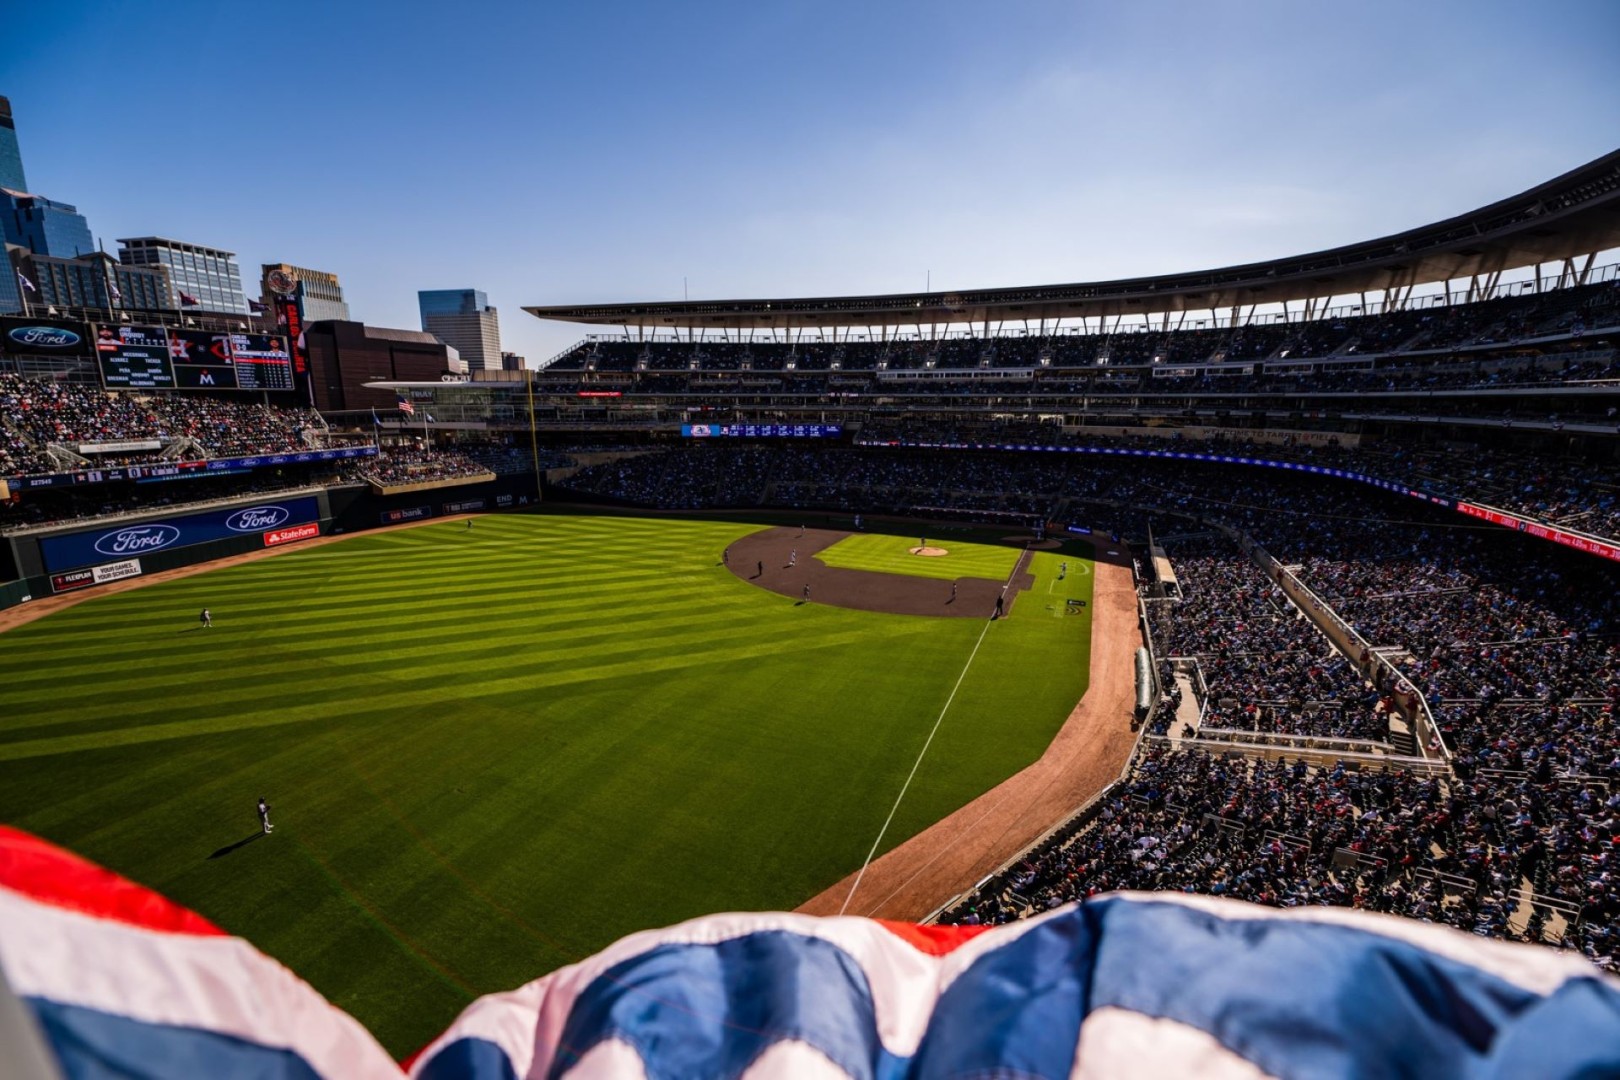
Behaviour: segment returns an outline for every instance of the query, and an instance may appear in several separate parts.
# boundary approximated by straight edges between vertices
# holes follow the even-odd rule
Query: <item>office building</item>
[[[502,352],[500,369],[506,371],[522,371],[526,365],[525,357],[511,352]]]
[[[9,247],[11,279],[16,283],[20,273],[33,287],[14,310],[42,311],[52,307],[115,311],[155,312],[171,307],[169,281],[163,268],[124,265],[103,252],[93,252],[78,258],[67,259],[34,254],[15,246]]]
[[[119,260],[126,264],[163,267],[168,275],[171,291],[171,308],[247,314],[249,310],[242,286],[239,268],[233,252],[157,237],[119,239]]]
[[[92,253],[96,248],[86,218],[72,205],[10,189],[0,189],[0,233],[5,243],[22,247],[35,254],[63,258],[74,258]]]
[[[331,320],[350,321],[350,310],[343,298],[342,289],[336,274],[282,264],[261,264],[261,299],[267,309],[273,309],[273,299],[278,294],[290,295],[294,300],[302,323]]]
[[[499,370],[502,365],[497,310],[487,304],[487,296],[483,291],[472,289],[419,291],[419,305],[423,329],[457,350],[470,370]]]
[[[9,98],[0,95],[0,188],[26,193],[28,187],[24,171]]]
[[[305,347],[317,408],[324,413],[394,410],[398,396],[392,391],[366,388],[365,383],[375,381],[439,381],[442,375],[452,372],[450,349],[428,332],[374,327],[351,321],[328,321],[305,324]]]

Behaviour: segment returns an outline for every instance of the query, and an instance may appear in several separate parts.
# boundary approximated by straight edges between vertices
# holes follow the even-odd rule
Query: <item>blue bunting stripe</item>
[[[914,1056],[896,1056],[878,1036],[873,981],[855,957],[828,940],[777,927],[716,942],[664,942],[618,962],[586,984],[572,1003],[551,1060],[535,1060],[531,1075],[559,1078],[604,1039],[634,1047],[651,1078],[741,1078],[766,1049],[783,1040],[802,1040],[857,1080],[1012,1075],[1063,1080],[1071,1075],[1086,1016],[1107,1007],[1186,1025],[1272,1076],[1292,1077],[1415,1075],[1435,1078],[1620,1074],[1620,991],[1575,964],[1544,993],[1458,956],[1501,949],[1444,929],[1418,928],[1445,946],[1427,949],[1376,917],[1341,914],[1326,922],[1220,902],[1190,903],[1120,895],[1057,913],[1002,939],[988,934],[957,954],[934,960],[943,989]],[[470,1050],[452,1041],[419,1065],[418,1076],[433,1080],[481,1080],[505,1076],[484,1054],[477,1068],[449,1070],[451,1056],[466,1065]],[[1136,1061],[1143,1074],[1176,1070],[1177,1059]],[[1565,967],[1557,956],[1538,954],[1530,966],[1555,970]]]

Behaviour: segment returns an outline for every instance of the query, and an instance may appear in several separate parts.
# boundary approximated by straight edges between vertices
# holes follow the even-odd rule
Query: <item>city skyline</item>
[[[1560,18],[1508,4],[1365,5],[1352,11],[1260,2],[1234,12],[1155,3],[1128,9],[1031,2],[984,14],[964,5],[899,4],[884,8],[718,5],[695,18],[648,6],[625,12],[545,12],[509,5],[468,27],[429,19],[426,4],[399,4],[384,25],[365,7],[315,14],[292,48],[255,18],[187,0],[151,13],[72,3],[17,11],[0,82],[14,109],[32,193],[78,206],[100,239],[156,233],[235,251],[246,266],[282,261],[340,273],[355,317],[377,326],[414,327],[417,291],[476,280],[508,315],[504,346],[542,363],[587,332],[513,313],[526,304],[938,290],[1099,279],[1227,265],[1355,242],[1461,213],[1531,186],[1615,148],[1620,91],[1602,42],[1620,37],[1620,9],[1599,2],[1555,5]],[[131,42],[230,55],[244,95],[197,96],[174,80],[144,90],[180,139],[132,140],[104,102]],[[352,56],[339,43],[372,35],[391,48],[420,50],[460,73],[452,90],[430,89],[376,55]],[[46,78],[53,55],[72,54],[85,77],[66,83]],[[332,108],[304,109],[289,89],[314,80]]]

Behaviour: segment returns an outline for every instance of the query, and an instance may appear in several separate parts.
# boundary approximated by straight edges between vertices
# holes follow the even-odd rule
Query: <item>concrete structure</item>
[[[233,252],[150,235],[149,237],[118,239],[120,262],[143,266],[162,266],[169,275],[172,308],[249,314],[249,310],[242,286],[239,268]],[[182,294],[197,302],[185,303]]]
[[[336,274],[281,263],[277,264],[261,264],[261,299],[267,310],[272,309],[272,300],[278,291],[285,292],[293,298],[304,323],[323,321],[350,321],[351,315]],[[289,293],[284,287],[290,282],[292,287]]]
[[[423,329],[446,344],[454,347],[471,370],[501,370],[501,353],[497,310],[487,304],[487,296],[483,291],[472,289],[420,291],[418,295]]]

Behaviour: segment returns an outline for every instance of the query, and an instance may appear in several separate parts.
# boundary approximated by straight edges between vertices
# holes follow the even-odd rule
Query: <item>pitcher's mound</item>
[[[948,550],[943,548],[931,546],[922,547],[914,546],[908,549],[909,554],[916,556],[931,557],[940,557],[948,554]]]

